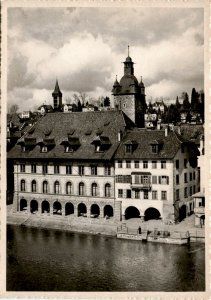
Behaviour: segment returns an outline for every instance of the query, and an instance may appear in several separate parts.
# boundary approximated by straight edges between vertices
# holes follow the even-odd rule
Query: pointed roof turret
[[[141,75],[141,80],[139,85],[142,87],[145,87],[143,81],[142,82],[142,77]]]
[[[55,88],[52,94],[52,96],[60,96],[61,98],[62,94],[62,91],[61,93],[59,86],[57,78],[56,81]]]
[[[117,79],[117,75],[116,74],[116,79],[113,86],[116,87],[114,86],[119,86],[120,85]]]

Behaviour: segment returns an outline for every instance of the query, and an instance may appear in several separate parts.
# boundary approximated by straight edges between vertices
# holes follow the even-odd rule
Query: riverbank
[[[187,217],[184,221],[180,222],[179,224],[167,225],[161,220],[151,220],[144,222],[139,219],[131,219],[123,221],[116,221],[111,218],[109,219],[86,218],[82,217],[66,216],[49,215],[45,214],[40,215],[32,214],[28,214],[24,212],[13,213],[11,204],[7,208],[7,224],[14,225],[20,225],[30,227],[53,229],[74,232],[92,234],[98,235],[97,234],[109,236],[117,236],[117,233],[122,230],[126,233],[134,235],[138,235],[138,230],[140,226],[142,232],[152,231],[151,232],[157,231],[164,232],[169,232],[172,236],[176,232],[182,235],[189,233],[191,242],[205,242],[205,228],[196,228],[194,225],[194,216]]]

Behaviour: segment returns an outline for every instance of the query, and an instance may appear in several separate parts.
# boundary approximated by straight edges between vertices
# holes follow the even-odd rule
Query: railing
[[[150,190],[151,188],[151,183],[136,183],[138,184],[134,183],[131,183],[131,188],[133,189],[137,189]]]

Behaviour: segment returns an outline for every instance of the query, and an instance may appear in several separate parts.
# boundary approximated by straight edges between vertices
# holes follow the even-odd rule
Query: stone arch
[[[126,221],[128,219],[134,218],[138,218],[140,217],[140,213],[139,209],[134,206],[130,206],[126,208],[125,211],[125,217]]]
[[[114,213],[113,208],[111,205],[105,205],[104,210],[104,217],[108,216],[109,217],[113,217]]]
[[[151,207],[149,207],[149,208],[145,210],[145,221],[153,219],[160,219],[161,215],[158,209]]]
[[[46,200],[44,200],[41,205],[41,212],[44,213],[49,213],[50,211],[50,205],[48,201]]]
[[[91,217],[98,217],[100,214],[100,207],[96,204],[92,204],[90,208]]]
[[[78,216],[86,216],[87,214],[87,208],[85,204],[84,203],[80,203],[78,206]]]
[[[186,218],[187,214],[187,208],[185,204],[183,205],[179,208],[179,220],[181,221]]]
[[[62,215],[62,206],[60,202],[59,201],[55,201],[53,204],[53,214],[60,215]]]
[[[65,208],[65,213],[66,217],[68,215],[74,214],[74,206],[71,202],[67,202],[69,203],[66,203]]]
[[[31,213],[35,213],[38,212],[38,201],[33,199],[32,201],[31,199],[30,205],[30,209]]]
[[[24,211],[27,210],[27,200],[23,198],[20,200],[20,211]]]

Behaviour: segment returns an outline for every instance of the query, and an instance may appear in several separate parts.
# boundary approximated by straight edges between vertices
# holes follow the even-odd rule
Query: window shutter
[[[167,176],[167,184],[169,184],[169,176]]]

